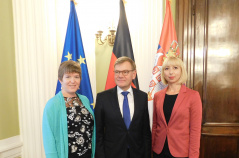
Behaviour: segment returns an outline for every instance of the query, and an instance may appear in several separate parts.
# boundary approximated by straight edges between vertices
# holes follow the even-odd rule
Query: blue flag
[[[67,61],[68,60],[72,60],[80,63],[82,72],[82,76],[81,80],[80,89],[76,92],[78,93],[86,96],[89,100],[91,104],[92,110],[94,107],[93,102],[93,98],[91,86],[89,77],[87,65],[83,46],[82,41],[79,24],[77,14],[75,9],[75,5],[73,1],[71,1],[70,4],[71,5],[69,18],[67,30],[64,47],[61,62]],[[56,91],[56,95],[60,90],[61,92],[61,85],[59,81],[58,79],[58,81]]]

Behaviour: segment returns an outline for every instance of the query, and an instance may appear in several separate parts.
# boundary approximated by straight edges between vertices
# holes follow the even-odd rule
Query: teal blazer
[[[61,91],[58,93],[52,98],[48,101],[44,109],[43,116],[42,127],[43,139],[43,143],[45,151],[46,158],[68,158],[68,134],[67,119],[67,115],[65,103],[63,95]],[[94,119],[94,125],[92,139],[92,156],[90,157],[94,158],[95,152],[95,145],[96,137],[95,130],[96,132],[95,125],[95,120],[94,113],[90,106],[90,103],[87,97],[82,95],[77,94],[84,105],[92,115]]]

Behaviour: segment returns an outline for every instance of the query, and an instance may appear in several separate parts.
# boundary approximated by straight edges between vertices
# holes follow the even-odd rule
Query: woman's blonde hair
[[[178,83],[183,84],[186,82],[187,78],[187,73],[183,62],[180,58],[176,57],[167,57],[163,63],[162,67],[161,80],[165,85],[168,84],[168,81],[165,79],[164,72],[165,67],[172,66],[179,66],[181,69],[181,76],[178,82]]]
[[[80,64],[74,61],[70,60],[67,61],[65,61],[60,64],[58,71],[58,78],[61,82],[62,81],[64,74],[69,73],[78,73],[80,76],[81,79],[81,68]]]

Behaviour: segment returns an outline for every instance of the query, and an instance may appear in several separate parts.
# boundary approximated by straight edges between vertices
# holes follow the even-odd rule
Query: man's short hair
[[[136,70],[136,65],[134,61],[130,58],[125,56],[121,56],[123,57],[118,58],[115,63],[114,66],[114,67],[119,64],[121,64],[125,62],[129,62],[131,64],[132,70]]]

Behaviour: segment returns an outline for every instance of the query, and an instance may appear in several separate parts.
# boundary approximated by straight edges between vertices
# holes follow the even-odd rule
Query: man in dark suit
[[[96,128],[96,153],[95,158],[151,158],[151,135],[149,122],[147,94],[137,89],[131,87],[132,80],[136,78],[136,68],[135,64],[133,60],[127,57],[121,57],[116,60],[114,67],[114,79],[117,86],[113,88],[97,94],[96,104],[95,108]]]

